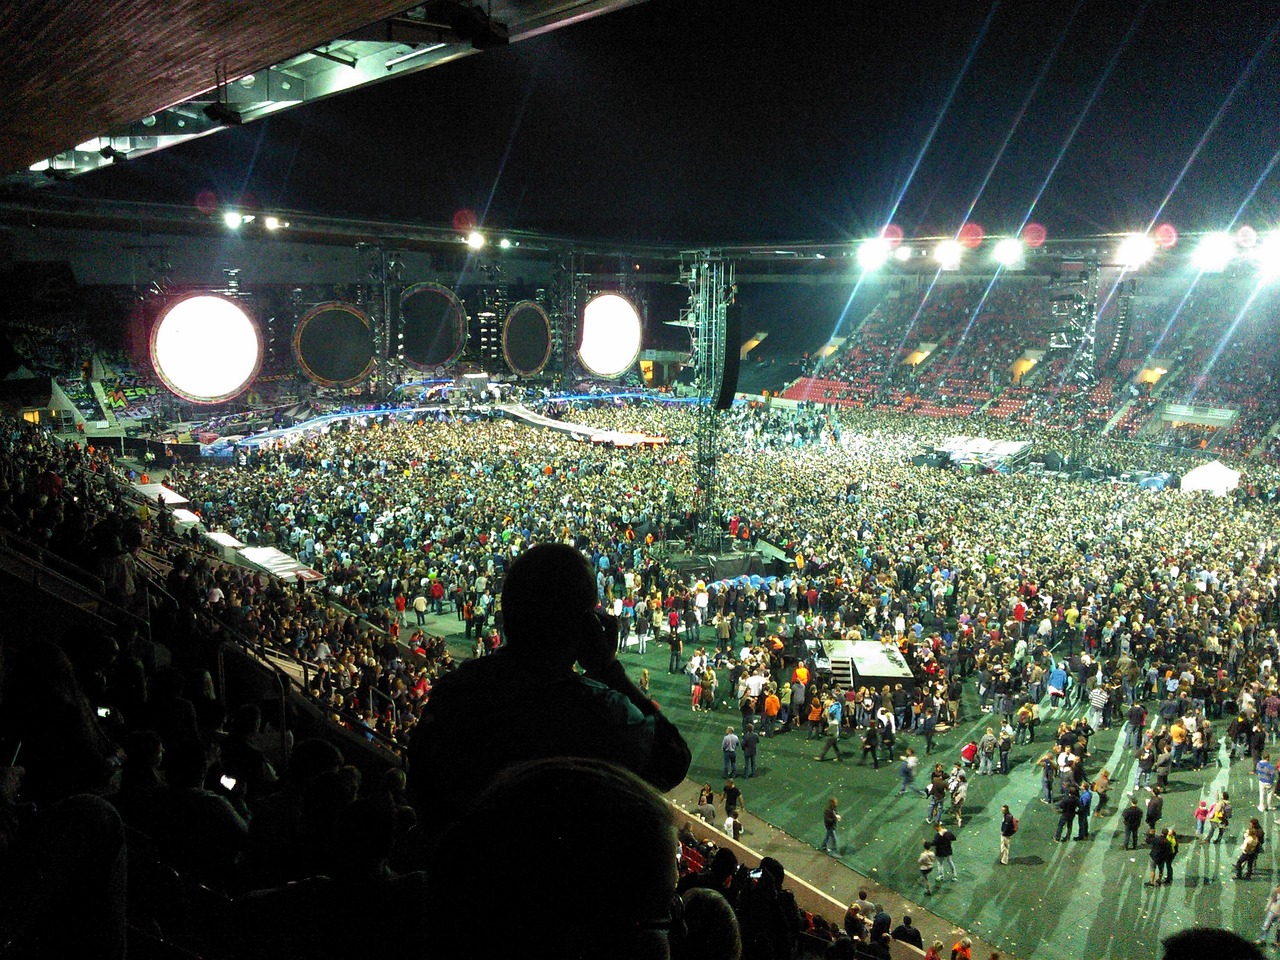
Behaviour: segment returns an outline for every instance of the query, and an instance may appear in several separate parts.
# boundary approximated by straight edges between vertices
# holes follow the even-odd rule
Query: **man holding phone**
[[[519,761],[558,756],[601,758],[625,766],[663,792],[681,783],[692,759],[688,747],[677,729],[637,687],[617,658],[617,620],[598,608],[595,578],[586,557],[568,545],[549,543],[536,545],[514,560],[501,588],[508,643],[493,655],[466,663],[437,682],[412,739],[410,785],[420,822],[440,830],[459,817],[498,772]],[[483,704],[520,705],[518,724],[486,724],[476,709]]]

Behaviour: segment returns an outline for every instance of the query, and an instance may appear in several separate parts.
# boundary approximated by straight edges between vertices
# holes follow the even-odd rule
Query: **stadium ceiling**
[[[483,5],[457,0],[432,0],[406,10],[403,0],[171,0],[162,4],[125,0],[19,0],[0,21],[0,47],[9,51],[0,71],[0,175],[9,186],[31,186],[84,173],[117,160],[137,156],[350,89],[438,65],[487,48],[524,39],[593,16],[638,3],[643,0],[487,0]]]

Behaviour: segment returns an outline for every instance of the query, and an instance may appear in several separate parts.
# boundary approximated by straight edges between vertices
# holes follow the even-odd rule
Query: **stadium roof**
[[[185,0],[151,3],[132,0],[26,0],[8,8],[0,23],[0,44],[8,54],[0,68],[0,174],[13,183],[68,177],[110,164],[116,156],[133,158],[218,130],[348,90],[426,68],[636,2],[630,0],[489,0],[484,8],[453,0],[429,0],[406,11],[404,0],[259,0],[255,3]]]

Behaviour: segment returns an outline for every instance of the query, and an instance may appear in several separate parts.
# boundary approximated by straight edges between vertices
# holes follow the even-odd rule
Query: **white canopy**
[[[245,547],[239,551],[240,556],[250,565],[273,575],[287,582],[301,580],[311,582],[325,579],[319,572],[302,564],[295,559],[274,548],[264,547]]]
[[[1200,491],[1208,491],[1217,496],[1224,496],[1239,485],[1240,471],[1232,470],[1220,461],[1216,460],[1195,468],[1182,477],[1181,488],[1183,492]]]

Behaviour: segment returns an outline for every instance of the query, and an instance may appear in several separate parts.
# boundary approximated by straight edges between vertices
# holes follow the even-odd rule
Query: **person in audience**
[[[727,916],[722,910],[701,908],[692,916],[676,892],[676,835],[670,807],[652,787],[630,771],[598,759],[562,757],[542,759],[505,766],[440,838],[429,861],[430,890],[427,902],[432,919],[431,955],[439,960],[468,960],[495,947],[508,956],[557,956],[627,960],[688,956],[686,942],[733,944],[737,938],[724,933]],[[492,905],[502,904],[503,922],[499,933],[493,929]],[[709,920],[719,932],[714,936],[694,927],[694,920]],[[563,797],[574,797],[575,817],[564,817]],[[500,946],[488,940],[500,936]]]
[[[182,744],[166,755],[166,786],[156,793],[143,829],[156,842],[162,861],[178,869],[184,876],[221,891],[230,888],[235,867],[248,845],[249,826],[226,796],[204,787],[208,766],[203,748],[198,745]]]
[[[726,847],[718,847],[711,857],[704,870],[698,873],[690,873],[680,879],[678,886],[679,892],[702,887],[712,889],[723,894],[727,893],[739,867],[738,859],[734,851]]]
[[[261,723],[261,710],[256,704],[249,703],[239,707],[235,712],[231,727],[220,747],[222,772],[243,787],[243,795],[252,801],[270,791],[277,779],[276,771],[253,741],[259,732]]]
[[[501,594],[508,643],[493,655],[467,663],[437,682],[412,739],[410,782],[421,825],[439,830],[462,815],[491,779],[506,766],[522,760],[553,756],[601,757],[616,761],[664,791],[679,785],[688,770],[692,755],[678,730],[634,684],[617,658],[616,620],[595,610],[598,599],[595,578],[582,553],[562,544],[538,544],[519,556],[510,567]],[[527,703],[535,697],[539,707],[522,712],[518,723],[506,725],[476,723],[477,703]]]
[[[338,777],[343,764],[343,754],[327,740],[313,738],[298,742],[285,775],[282,788],[255,804],[249,831],[249,842],[244,873],[247,885],[253,888],[264,888],[307,877],[313,860],[312,846],[316,839],[310,831],[312,800],[316,781],[325,776]]]
[[[911,944],[923,951],[923,940],[919,929],[914,926],[911,914],[904,914],[901,923],[893,929],[891,934],[893,939]]]
[[[1263,960],[1264,954],[1259,948],[1234,932],[1223,929],[1204,927],[1192,927],[1164,938],[1162,960],[1200,960],[1210,957],[1220,960]]]
[[[360,800],[338,793],[343,798],[327,835],[338,841],[326,844],[323,871],[303,880],[246,894],[231,902],[226,923],[219,927],[219,938],[236,957],[264,960],[286,956],[356,956],[370,953],[380,956],[396,954],[406,943],[429,944],[434,934],[426,906],[430,900],[426,873],[418,870],[396,875],[389,866],[396,835],[395,809],[379,796]],[[332,919],[350,911],[352,903],[373,902],[385,916],[396,918],[394,923],[334,923]]]

